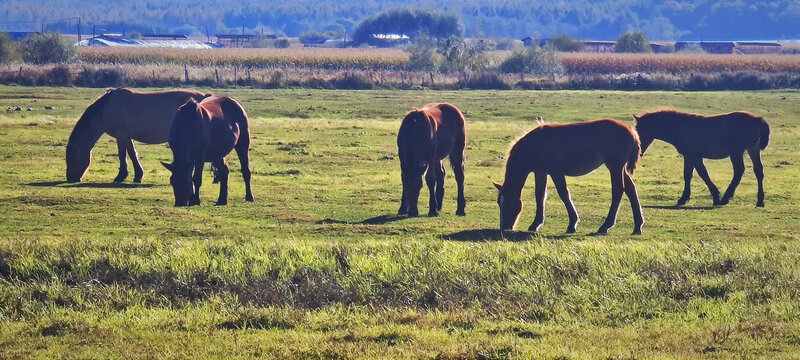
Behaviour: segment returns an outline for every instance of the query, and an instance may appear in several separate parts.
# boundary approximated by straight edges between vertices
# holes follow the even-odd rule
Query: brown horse
[[[685,184],[683,193],[676,205],[683,206],[690,198],[690,183],[695,169],[709,188],[714,205],[726,205],[732,197],[744,171],[743,153],[747,151],[753,163],[754,172],[758,182],[757,207],[764,207],[763,174],[763,165],[761,160],[760,151],[765,149],[769,143],[770,127],[764,119],[745,112],[735,112],[706,117],[701,115],[680,112],[673,110],[659,110],[636,116],[636,127],[642,142],[642,155],[654,139],[660,139],[673,145],[684,158],[684,178]],[[703,163],[703,158],[720,159],[730,156],[735,175],[721,200],[719,191],[711,180]]]
[[[173,173],[170,180],[175,196],[175,206],[200,205],[200,189],[202,181],[202,172],[205,162],[211,162],[216,169],[220,185],[220,190],[217,205],[227,205],[229,168],[224,157],[235,149],[241,164],[241,169],[246,189],[245,201],[255,201],[250,186],[251,171],[249,165],[249,156],[250,134],[248,117],[239,103],[228,97],[212,96],[197,103],[194,99],[190,99],[178,109],[170,131],[169,144],[173,154],[172,164],[161,163]]]
[[[80,182],[91,161],[92,148],[104,132],[116,138],[120,163],[119,172],[114,182],[123,182],[128,175],[126,154],[130,156],[134,169],[134,182],[140,183],[143,175],[143,171],[132,140],[153,144],[163,143],[168,140],[171,124],[178,107],[191,98],[199,101],[211,95],[193,91],[180,90],[145,93],[123,88],[110,90],[88,107],[76,124],[70,136],[66,151],[66,177],[68,182]]]
[[[575,232],[579,219],[566,185],[565,176],[580,176],[590,173],[603,164],[610,170],[612,193],[612,200],[606,220],[596,233],[605,234],[615,223],[619,204],[624,190],[629,199],[633,210],[634,224],[633,234],[640,234],[644,221],[635,185],[631,177],[640,156],[640,143],[636,132],[629,127],[610,118],[579,123],[554,125],[542,125],[532,130],[512,144],[506,158],[505,183],[501,184],[493,183],[498,190],[498,202],[500,209],[500,230],[514,230],[523,206],[521,198],[523,187],[529,173],[533,172],[535,177],[535,194],[537,205],[535,220],[527,230],[536,232],[544,221],[544,204],[546,196],[547,175],[552,178],[561,199],[565,205],[570,218],[567,233]]]
[[[465,216],[464,177],[465,158],[464,153],[466,142],[465,120],[461,112],[454,105],[443,103],[431,103],[420,109],[410,111],[403,120],[398,135],[397,141],[401,170],[403,189],[400,208],[397,214],[413,216],[418,216],[418,199],[422,183],[422,175],[427,171],[425,178],[430,194],[428,216],[437,216],[441,210],[444,192],[445,169],[441,161],[448,156],[455,175],[458,190],[456,215]]]

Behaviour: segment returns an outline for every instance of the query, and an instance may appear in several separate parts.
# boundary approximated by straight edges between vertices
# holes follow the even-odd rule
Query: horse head
[[[633,115],[635,122],[635,129],[639,136],[641,144],[641,151],[640,155],[644,155],[645,152],[654,140],[655,136],[652,121],[647,120],[648,114],[640,116]]]
[[[523,207],[523,203],[520,196],[512,196],[507,193],[502,185],[493,181],[493,185],[498,189],[498,195],[497,202],[500,209],[500,230],[513,230],[517,223]]]
[[[192,174],[194,167],[192,163],[190,162],[183,164],[177,165],[174,163],[170,164],[162,161],[162,165],[169,170],[172,174],[170,177],[170,183],[172,187],[175,198],[175,207],[188,206],[193,192]]]
[[[91,149],[83,147],[74,142],[69,142],[66,151],[66,176],[67,182],[80,182],[89,167],[91,160]]]

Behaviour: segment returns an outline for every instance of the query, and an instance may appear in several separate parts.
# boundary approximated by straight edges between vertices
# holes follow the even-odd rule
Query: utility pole
[[[81,37],[81,17],[78,17],[77,27],[78,41],[80,42],[82,40]]]

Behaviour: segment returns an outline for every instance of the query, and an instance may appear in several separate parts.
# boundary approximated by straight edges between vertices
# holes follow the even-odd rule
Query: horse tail
[[[770,133],[770,128],[767,122],[763,118],[759,118],[760,122],[759,131],[759,141],[760,149],[763,150],[767,147],[769,143]]]
[[[632,175],[636,168],[641,155],[641,143],[638,134],[635,130],[631,129],[631,134],[633,135],[634,145],[629,155],[626,168],[628,173]]]

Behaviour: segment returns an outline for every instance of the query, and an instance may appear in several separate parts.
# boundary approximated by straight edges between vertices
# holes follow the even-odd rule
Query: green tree
[[[490,65],[490,59],[486,52],[494,48],[494,41],[482,39],[468,43],[462,38],[455,36],[451,36],[436,50],[442,57],[441,71],[447,73],[457,72],[461,73],[465,80],[468,80],[468,75],[474,72],[483,70]]]
[[[17,45],[12,40],[10,36],[6,33],[0,33],[0,63],[5,64],[19,59],[19,55],[17,49]]]
[[[433,38],[441,39],[453,36],[462,37],[464,32],[463,26],[458,15],[427,9],[402,7],[390,9],[375,15],[366,18],[354,29],[352,37],[354,47],[367,42],[372,34],[403,34],[413,38],[421,34],[426,34]]]
[[[60,33],[45,33],[41,34],[34,34],[30,35],[21,41],[18,47],[20,55],[25,62],[35,64],[62,63],[66,63],[74,61],[76,57],[76,50],[74,45],[61,37]]]
[[[565,34],[557,35],[550,38],[549,44],[553,46],[557,50],[561,52],[579,52],[584,50],[585,46],[583,42],[579,40],[575,39],[570,36]]]
[[[442,61],[441,56],[436,50],[435,43],[430,38],[423,34],[415,39],[413,43],[405,49],[409,54],[409,69],[419,71],[435,71]]]
[[[299,36],[299,40],[302,44],[309,40],[327,38],[325,35],[319,32],[315,31],[308,31]]]
[[[618,53],[649,53],[653,51],[644,33],[640,32],[629,32],[619,36],[614,47],[614,51]]]
[[[288,39],[282,38],[280,39],[275,40],[275,48],[289,48],[290,46],[290,42]]]

